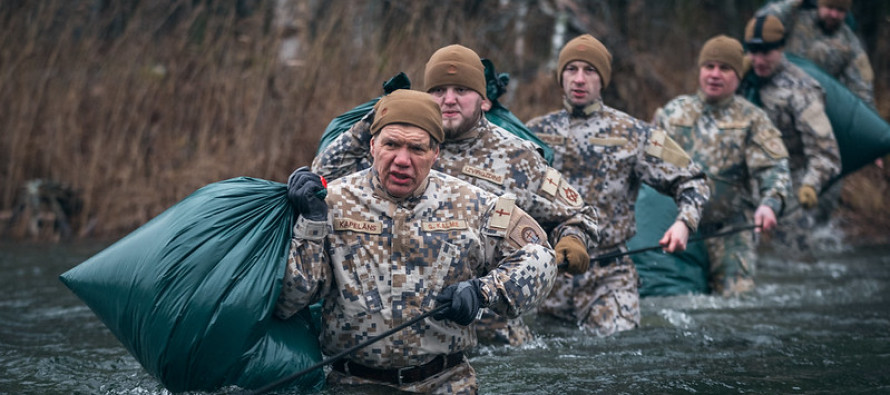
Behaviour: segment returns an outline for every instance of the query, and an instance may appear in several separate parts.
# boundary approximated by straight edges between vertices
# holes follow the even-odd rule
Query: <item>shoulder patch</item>
[[[462,170],[462,173],[469,176],[482,179],[488,181],[492,182],[498,185],[503,185],[505,180],[505,176],[486,169],[465,165]]]
[[[489,222],[491,228],[503,231],[506,230],[509,225],[515,203],[515,197],[510,197],[500,196],[497,200],[494,210],[491,215]]]
[[[687,167],[692,160],[681,147],[661,129],[655,129],[652,134],[645,147],[645,153],[651,156],[672,164],[679,167]]]
[[[592,144],[602,146],[622,146],[627,144],[628,140],[624,138],[603,138],[591,137],[588,141]]]
[[[580,195],[576,189],[572,186],[564,179],[562,179],[559,187],[558,196],[572,208],[578,208],[583,206],[583,201]]]
[[[557,195],[559,191],[560,182],[562,178],[561,174],[554,168],[548,168],[548,169],[545,175],[545,178],[541,186],[541,190],[547,194],[552,197]]]
[[[527,215],[521,215],[513,226],[508,236],[510,240],[520,247],[529,244],[536,244],[543,245],[546,241],[546,237],[543,231],[537,223],[532,218]]]
[[[769,128],[760,131],[752,137],[752,141],[758,145],[772,158],[776,159],[787,158],[789,155],[787,149],[781,139],[781,134],[774,128]]]

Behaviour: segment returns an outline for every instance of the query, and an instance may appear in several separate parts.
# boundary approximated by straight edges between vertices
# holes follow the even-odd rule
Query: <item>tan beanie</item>
[[[439,105],[428,93],[405,89],[398,89],[380,99],[374,106],[375,117],[371,127],[372,135],[376,135],[386,125],[397,123],[409,124],[420,128],[428,132],[433,139],[440,143],[444,140],[441,111]]]
[[[716,61],[727,64],[735,71],[738,76],[741,76],[743,71],[744,53],[741,43],[737,40],[724,35],[718,35],[708,40],[701,49],[698,64],[700,66],[709,61]]]
[[[486,98],[486,82],[484,74],[484,67],[478,54],[472,50],[461,45],[455,44],[438,49],[430,58],[426,65],[424,75],[425,90],[429,92],[433,88],[446,85],[459,85],[476,91],[484,98]]]
[[[818,0],[818,6],[831,7],[840,9],[844,11],[849,11],[852,5],[852,0]]]
[[[610,82],[611,76],[611,65],[612,57],[610,53],[601,42],[589,34],[584,34],[569,41],[560,52],[558,59],[557,80],[560,86],[562,86],[562,74],[566,65],[573,61],[578,60],[588,62],[596,68],[602,81],[602,87],[606,88]]]
[[[771,44],[783,42],[785,32],[782,22],[774,15],[754,17],[749,21],[745,29],[744,39],[746,44]]]

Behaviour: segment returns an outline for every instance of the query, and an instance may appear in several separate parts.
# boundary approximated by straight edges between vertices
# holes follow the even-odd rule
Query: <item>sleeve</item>
[[[806,160],[806,170],[800,183],[812,186],[817,192],[831,179],[839,174],[841,169],[841,162],[838,144],[835,138],[829,119],[825,112],[822,90],[815,86],[808,89],[803,90],[793,100],[795,104],[795,121],[800,134]]]
[[[300,217],[294,227],[294,235],[292,239],[281,290],[276,305],[274,315],[281,319],[286,319],[304,308],[317,301],[330,290],[332,273],[331,275],[329,257],[324,250],[325,237],[330,231],[326,222],[310,221]]]
[[[330,182],[349,174],[371,167],[370,145],[371,135],[370,128],[374,118],[374,111],[370,110],[368,114],[352,126],[347,132],[343,133],[328,145],[325,150],[315,157],[311,166],[313,172],[324,177]]]
[[[692,231],[696,230],[701,219],[702,208],[709,198],[710,190],[707,184],[706,177],[700,166],[693,162],[683,149],[662,128],[650,128],[646,133],[642,133],[643,138],[642,147],[635,171],[642,181],[661,193],[673,197],[678,209],[678,214],[676,220],[684,222]],[[656,111],[656,119],[660,117],[661,111]]]
[[[542,159],[538,159],[537,166],[533,167],[533,175],[528,192],[528,202],[524,202],[523,207],[529,208],[528,214],[535,218],[541,226],[549,231],[554,244],[561,238],[569,235],[577,237],[590,249],[595,248],[599,243],[598,222],[598,215],[596,209],[584,202],[579,192],[569,184],[559,171],[547,165]]]
[[[777,216],[781,215],[790,192],[790,175],[787,149],[781,139],[781,135],[762,110],[757,109],[758,113],[751,122],[751,139],[746,149],[746,164],[751,175],[757,182],[761,198],[760,205],[765,205],[771,208]]]
[[[534,308],[547,296],[555,281],[557,270],[554,252],[547,242],[545,232],[531,216],[516,206],[514,201],[508,197],[501,197],[486,211],[485,228],[482,232],[486,245],[491,246],[485,256],[491,260],[494,266],[488,273],[480,277],[484,304],[498,314],[508,317],[516,317]],[[508,217],[499,213],[510,213]]]
[[[847,64],[839,78],[840,82],[846,86],[857,96],[872,108],[875,108],[874,91],[874,73],[868,57],[855,34],[850,33],[851,50],[854,55],[853,59]]]

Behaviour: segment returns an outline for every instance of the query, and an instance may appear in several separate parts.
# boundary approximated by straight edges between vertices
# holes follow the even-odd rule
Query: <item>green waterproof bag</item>
[[[281,287],[292,233],[291,226],[295,211],[286,199],[286,185],[269,181],[242,177],[210,184],[198,190],[127,236],[60,276],[61,281],[83,300],[146,370],[172,392],[213,390],[232,385],[250,389],[257,388],[321,362],[317,320],[308,308],[284,322],[271,316]],[[320,390],[324,383],[323,369],[318,369],[292,383],[302,390]]]
[[[701,294],[709,292],[707,281],[709,262],[704,244],[699,242],[689,242],[685,251],[674,254],[666,254],[659,250],[641,252],[631,256],[638,270],[641,281],[640,290],[640,297],[686,294]],[[643,185],[638,195],[635,212],[637,227],[637,234],[627,242],[628,250],[640,249],[657,245],[666,230],[675,222],[678,211],[673,199],[658,192],[647,185]],[[698,236],[694,233],[690,238]]]

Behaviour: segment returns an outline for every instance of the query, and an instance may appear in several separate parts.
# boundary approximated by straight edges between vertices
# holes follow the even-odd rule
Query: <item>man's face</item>
[[[567,64],[563,70],[561,75],[563,88],[565,97],[573,107],[582,108],[592,104],[600,98],[602,83],[600,76],[596,68],[589,63],[580,60],[576,60]]]
[[[708,102],[717,102],[732,96],[739,84],[739,78],[731,67],[727,64],[715,61],[708,61],[700,66],[699,85]]]
[[[431,136],[425,130],[415,126],[403,124],[391,124],[383,127],[380,132],[371,139],[371,153],[373,160],[373,167],[378,173],[383,187],[392,197],[401,198],[411,195],[426,178],[439,152],[438,146],[430,148]]]
[[[446,140],[463,134],[475,126],[482,116],[482,112],[490,109],[491,103],[486,100],[477,92],[473,90],[462,86],[454,85],[446,85],[432,88],[429,92],[437,102],[442,112],[443,126],[445,134]]]
[[[762,77],[768,77],[773,75],[776,71],[782,59],[782,55],[783,53],[781,49],[774,49],[767,51],[751,51],[748,55],[751,60],[752,68],[757,76]]]
[[[830,32],[837,30],[844,22],[846,15],[846,11],[842,9],[825,6],[818,6],[818,13],[819,19],[823,28]]]

